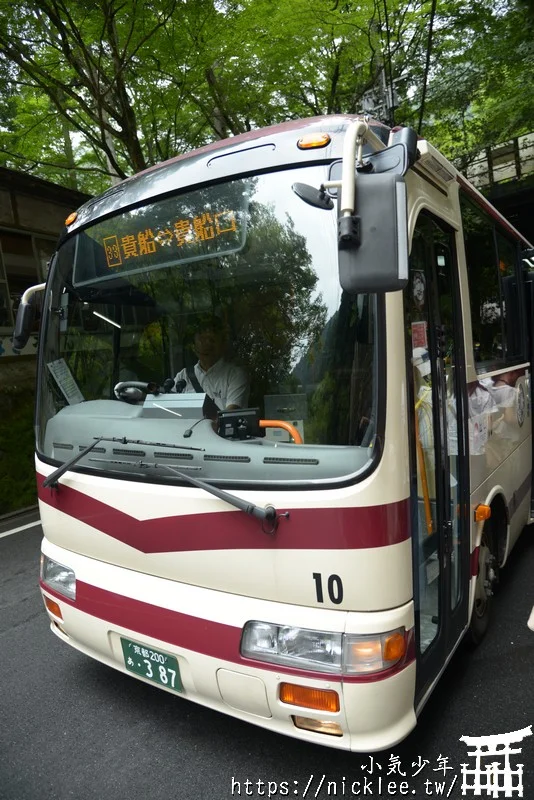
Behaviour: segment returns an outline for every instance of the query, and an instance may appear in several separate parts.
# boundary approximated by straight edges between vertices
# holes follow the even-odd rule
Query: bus
[[[63,642],[106,665],[184,699],[301,740],[350,751],[371,752],[389,748],[407,736],[456,649],[466,639],[478,644],[487,630],[499,573],[532,512],[531,357],[533,246],[432,146],[409,128],[390,128],[367,117],[341,115],[291,121],[210,144],[126,179],[68,216],[44,284],[26,291],[17,320],[13,346],[21,348],[39,297],[41,317],[35,424],[37,484],[43,532],[40,585],[52,632]],[[204,363],[203,327],[216,358]],[[231,388],[232,375],[239,375],[241,395]]]

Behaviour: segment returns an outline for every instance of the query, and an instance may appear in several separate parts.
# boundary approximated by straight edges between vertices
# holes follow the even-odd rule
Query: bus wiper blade
[[[185,450],[204,451],[204,448],[187,446],[179,444],[175,444],[152,442],[141,440],[129,439],[125,437],[107,437],[101,436],[96,438],[94,442],[82,450],[48,476],[43,482],[43,488],[51,487],[57,490],[59,478],[87,454],[100,442],[115,442],[123,444],[138,444],[157,447],[164,447]]]
[[[187,446],[180,444],[173,444],[148,441],[137,439],[130,439],[126,437],[101,437],[100,441],[114,442],[126,445],[127,444],[136,444],[157,447],[162,447],[194,451],[204,452],[206,448]]]
[[[103,437],[97,437],[93,443],[82,450],[54,471],[43,481],[42,486],[44,488],[53,487],[51,488],[58,489],[58,479],[96,446],[99,442],[103,440]]]
[[[289,512],[278,514],[277,510],[271,505],[262,508],[252,503],[247,502],[236,496],[224,490],[219,489],[208,483],[200,479],[187,474],[183,473],[168,465],[160,464],[154,464],[153,467],[160,467],[168,470],[185,482],[202,489],[233,506],[262,521],[262,530],[268,534],[274,534],[278,526],[280,517],[289,518]],[[140,466],[153,466],[140,461]],[[268,529],[265,525],[269,525]]]
[[[131,466],[139,467],[144,470],[148,466],[145,462],[134,462],[126,460],[99,458],[94,457],[89,459],[90,462],[96,462],[108,465],[115,465],[133,467]],[[201,471],[203,467],[197,466],[181,465],[181,469],[185,469],[189,471]],[[163,466],[158,464],[157,463],[156,467]],[[137,474],[143,474],[141,471]]]

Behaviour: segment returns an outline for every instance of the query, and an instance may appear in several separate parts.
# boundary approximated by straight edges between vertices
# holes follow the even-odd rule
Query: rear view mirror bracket
[[[340,249],[347,249],[360,247],[361,241],[361,221],[358,215],[342,216],[338,220],[338,245]]]
[[[34,295],[44,290],[46,283],[41,283],[28,288],[24,293],[17,311],[16,321],[12,341],[12,349],[15,354],[20,354],[21,350],[25,347],[29,339],[32,329],[35,317]]]

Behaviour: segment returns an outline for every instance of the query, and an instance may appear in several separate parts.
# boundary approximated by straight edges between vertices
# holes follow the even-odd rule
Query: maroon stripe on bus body
[[[406,631],[407,651],[401,662],[380,673],[344,676],[315,671],[294,668],[279,664],[273,664],[243,657],[240,652],[242,628],[186,614],[127,597],[77,580],[76,585],[76,601],[71,600],[53,590],[44,582],[40,581],[41,589],[65,604],[111,625],[128,630],[127,637],[147,637],[196,653],[243,666],[335,683],[366,683],[384,679],[408,666],[415,659],[414,630]],[[76,639],[76,635],[71,624],[66,633]],[[142,641],[136,641],[141,645],[152,646]]]
[[[479,555],[480,547],[478,546],[470,553],[470,574],[472,578],[478,576],[479,560]]]
[[[272,537],[262,532],[261,521],[241,511],[236,511],[190,514],[141,520],[61,483],[57,489],[42,488],[43,476],[38,476],[38,495],[42,502],[144,553],[201,551],[206,550],[305,549],[334,550],[384,547],[406,541],[410,534],[409,500],[405,500],[378,506],[306,509],[294,509],[278,508],[279,512],[289,510],[289,519],[281,519],[276,534]]]

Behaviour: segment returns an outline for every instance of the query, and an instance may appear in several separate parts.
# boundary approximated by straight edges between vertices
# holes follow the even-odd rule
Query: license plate
[[[121,642],[125,665],[128,670],[135,674],[148,679],[159,685],[179,692],[183,691],[177,658],[139,643],[131,641],[121,637]]]

